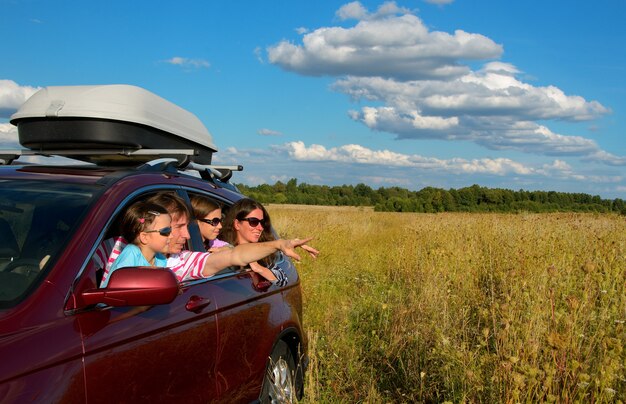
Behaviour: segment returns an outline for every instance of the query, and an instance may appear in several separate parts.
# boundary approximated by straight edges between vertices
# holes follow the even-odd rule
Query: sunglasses
[[[252,227],[256,227],[260,224],[263,226],[261,227],[265,227],[265,223],[266,223],[264,219],[260,219],[253,217],[248,217],[250,218],[244,218],[239,220],[242,221],[247,221],[250,226]]]
[[[172,228],[170,227],[165,227],[157,230],[155,230],[143,231],[146,233],[150,233],[157,232],[162,236],[167,237],[171,234],[172,230]]]
[[[216,226],[221,223],[222,223],[222,220],[223,219],[215,217],[217,218],[210,219],[206,219],[202,218],[203,219],[196,219],[200,221],[208,224],[215,227]]]

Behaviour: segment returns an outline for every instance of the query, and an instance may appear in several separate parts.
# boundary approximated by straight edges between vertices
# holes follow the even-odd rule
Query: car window
[[[213,195],[206,193],[187,190],[187,198],[192,218],[189,225],[189,231],[192,238],[194,247],[192,250],[206,252],[206,243],[202,237],[199,225],[195,217],[196,212],[194,212],[194,199],[199,198],[205,199],[221,207],[222,213],[221,219],[223,219],[232,202],[225,199],[218,198]],[[223,269],[206,280],[211,281],[221,275],[238,273],[245,270],[237,266],[231,266]],[[185,281],[184,284],[196,282],[198,280],[193,280],[191,281]],[[205,205],[203,210],[207,210]]]
[[[121,232],[120,225],[126,209],[134,203],[141,200],[147,200],[162,193],[167,194],[174,194],[181,198],[182,202],[186,204],[186,194],[170,189],[163,188],[158,190],[151,189],[150,191],[136,194],[131,198],[126,200],[124,204],[119,206],[117,210],[117,214],[113,217],[109,226],[104,230],[104,236],[96,247],[89,263],[95,267],[95,284],[103,287],[103,281],[108,277],[110,268],[127,244],[126,240],[121,237]],[[183,247],[183,250],[194,250],[201,251],[201,248],[192,249],[192,240],[187,240]],[[188,226],[190,235],[193,239],[195,233],[192,229],[192,226]],[[195,230],[197,231],[197,225]]]
[[[40,275],[55,261],[57,254],[61,252],[73,228],[85,210],[93,194],[94,187],[38,181],[18,181],[6,180],[0,182],[0,307],[10,307],[25,297],[41,277]]]

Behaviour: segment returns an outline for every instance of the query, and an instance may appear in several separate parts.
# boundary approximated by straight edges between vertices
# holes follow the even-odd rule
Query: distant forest
[[[516,191],[498,188],[492,189],[475,185],[459,189],[443,189],[428,187],[413,192],[400,187],[381,187],[375,190],[365,184],[334,186],[298,184],[296,179],[292,179],[285,183],[279,181],[272,185],[265,184],[252,187],[241,184],[236,185],[242,193],[262,203],[323,205],[336,206],[373,206],[376,211],[401,212],[422,212],[426,213],[445,212],[597,212],[601,213],[614,212],[626,215],[626,203],[621,199],[603,199],[599,196],[582,193],[567,193],[551,191]]]

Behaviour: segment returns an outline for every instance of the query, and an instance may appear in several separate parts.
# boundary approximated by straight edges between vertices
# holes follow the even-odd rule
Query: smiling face
[[[256,226],[252,226],[247,220],[242,220],[234,219],[234,227],[236,231],[237,235],[237,243],[240,244],[250,243],[254,243],[258,242],[261,235],[264,230],[263,226],[260,222]],[[260,220],[264,220],[264,215],[262,210],[257,208],[251,211],[244,219],[253,218]]]
[[[171,226],[172,221],[170,214],[161,214],[156,216],[148,228],[140,233],[139,237],[141,242],[140,249],[153,253],[168,253],[173,232],[172,233]]]
[[[222,224],[221,222],[214,226],[212,224],[205,222],[201,220],[198,220],[198,223],[201,234],[204,241],[213,240],[217,238],[222,228]],[[221,209],[215,209],[207,214],[204,218],[205,220],[212,221],[215,219],[221,220],[222,216],[222,212]]]
[[[180,213],[172,217],[171,225],[172,229],[171,240],[169,248],[169,254],[176,254],[181,252],[185,246],[187,241],[191,238],[187,226],[189,222],[187,215]]]

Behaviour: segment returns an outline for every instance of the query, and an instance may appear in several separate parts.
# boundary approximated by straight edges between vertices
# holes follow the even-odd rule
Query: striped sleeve
[[[278,266],[279,265],[274,264],[269,270],[273,273],[277,280],[273,282],[273,283],[280,287],[286,286],[287,285],[289,280],[286,274],[283,269]]]
[[[96,251],[96,255],[98,255],[98,260],[101,260],[101,264],[104,260],[103,257],[106,256],[106,264],[104,268],[101,285],[105,285],[108,283],[106,281],[110,273],[111,268],[116,259],[118,258],[121,252],[127,244],[126,240],[120,236],[119,237],[107,239],[101,243]],[[101,247],[104,251],[104,255],[102,256]],[[100,266],[101,269],[104,266]]]
[[[180,254],[173,254],[168,258],[167,265],[170,270],[174,273],[178,280],[180,282],[188,280],[199,279],[205,278],[202,273],[205,264],[207,259],[211,254],[207,252],[182,251]]]

